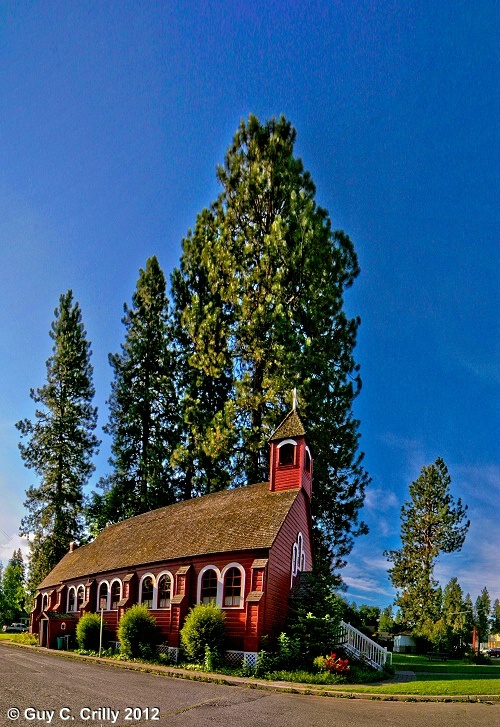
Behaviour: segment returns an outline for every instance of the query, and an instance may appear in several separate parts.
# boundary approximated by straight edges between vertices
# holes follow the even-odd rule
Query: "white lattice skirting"
[[[176,647],[171,647],[167,644],[161,644],[157,646],[157,654],[166,654],[171,662],[177,663],[178,659],[179,649]]]
[[[228,667],[237,668],[242,666],[245,664],[249,667],[254,668],[257,664],[257,660],[258,656],[257,652],[249,652],[233,650],[227,650],[225,656],[225,661]]]

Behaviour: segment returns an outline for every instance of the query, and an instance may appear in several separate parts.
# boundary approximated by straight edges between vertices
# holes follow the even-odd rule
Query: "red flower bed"
[[[334,653],[333,653],[325,657],[325,669],[331,673],[340,674],[346,674],[350,671],[350,667],[348,663],[348,659],[343,659],[339,657]]]

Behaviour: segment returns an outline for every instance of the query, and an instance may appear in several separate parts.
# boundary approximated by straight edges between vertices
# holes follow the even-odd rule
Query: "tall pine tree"
[[[3,590],[3,565],[0,560],[0,627],[4,625],[6,616],[5,613],[5,605]]]
[[[295,130],[284,117],[262,124],[253,116],[242,122],[217,176],[223,188],[215,202],[199,214],[194,231],[184,241],[180,269],[173,274],[173,297],[187,355],[188,386],[181,391],[185,443],[177,453],[179,461],[196,451],[197,480],[207,492],[230,483],[243,484],[265,480],[268,476],[267,439],[290,405],[290,390],[296,387],[315,459],[315,478],[313,507],[318,545],[324,547],[324,558],[339,568],[353,545],[353,536],[367,530],[357,519],[368,480],[358,448],[358,421],[353,417],[352,404],[362,385],[353,355],[359,319],[349,319],[344,312],[344,293],[360,272],[352,243],[343,232],[333,232],[328,214],[315,203],[315,185],[294,152]]]
[[[17,427],[27,442],[18,444],[26,467],[34,470],[41,484],[29,487],[25,504],[28,514],[22,519],[20,531],[22,535],[31,535],[28,591],[33,592],[40,581],[67,551],[70,542],[80,538],[82,531],[83,488],[94,469],[92,457],[99,444],[94,432],[97,421],[97,409],[92,406],[94,391],[92,380],[91,352],[82,320],[80,308],[70,291],[61,295],[50,332],[53,341],[52,354],[46,363],[47,382],[35,391],[31,389],[30,396],[37,405],[34,422],[26,419],[17,423]]]
[[[99,530],[109,521],[114,522],[176,501],[178,497],[173,482],[170,461],[178,427],[174,375],[174,353],[170,344],[169,309],[165,279],[157,258],[153,256],[147,260],[145,269],[141,269],[131,308],[124,306],[125,314],[123,320],[126,330],[125,340],[120,353],[110,355],[109,360],[114,372],[111,395],[108,403],[110,409],[109,422],[103,429],[112,436],[111,474],[101,483],[105,493],[101,496],[94,494],[89,511],[94,530]]]
[[[451,479],[444,461],[439,457],[434,464],[423,467],[421,474],[410,486],[411,501],[406,501],[401,510],[401,549],[384,552],[388,559],[393,565],[389,572],[391,582],[399,591],[396,603],[400,607],[402,621],[417,634],[427,635],[431,626],[440,618],[441,606],[441,593],[433,574],[436,560],[440,553],[451,553],[461,549],[470,523],[466,518],[467,505],[463,507],[460,499],[455,503],[450,492]]]
[[[495,634],[500,634],[500,600],[495,598],[492,608],[490,618],[490,633]]]
[[[474,615],[475,613],[475,624],[478,636],[479,643],[487,643],[490,631],[490,621],[491,601],[488,590],[484,587],[475,602]]]
[[[467,610],[462,589],[456,577],[453,577],[444,588],[443,597],[443,618],[446,628],[447,635],[446,639],[447,641],[446,648],[451,651],[459,652],[463,650],[468,641],[470,634],[467,625]]]
[[[26,603],[25,578],[25,570],[23,557],[20,549],[12,553],[13,554],[6,567],[1,582],[0,625],[9,624],[19,621],[19,619],[27,616]]]

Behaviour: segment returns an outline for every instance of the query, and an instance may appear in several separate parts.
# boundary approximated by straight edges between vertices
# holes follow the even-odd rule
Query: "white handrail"
[[[357,658],[365,661],[375,668],[381,670],[388,660],[392,665],[392,653],[388,652],[387,648],[381,646],[361,632],[346,622],[341,621],[338,637],[338,645],[342,647],[353,656]]]

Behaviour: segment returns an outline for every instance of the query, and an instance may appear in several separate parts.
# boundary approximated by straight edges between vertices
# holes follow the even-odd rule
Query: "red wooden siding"
[[[286,618],[291,584],[291,570],[293,545],[296,541],[298,533],[302,532],[304,549],[306,557],[306,570],[311,570],[312,564],[312,546],[309,509],[309,500],[303,492],[295,501],[270,551],[269,556],[265,617],[263,633],[278,636]]]
[[[295,463],[287,465],[279,465],[279,442],[272,442],[270,459],[271,463],[270,486],[270,490],[277,491],[295,489],[300,487],[304,488],[310,499],[312,492],[312,458],[309,472],[305,470],[306,454],[306,443],[304,437],[296,437],[297,444],[295,448]]]

